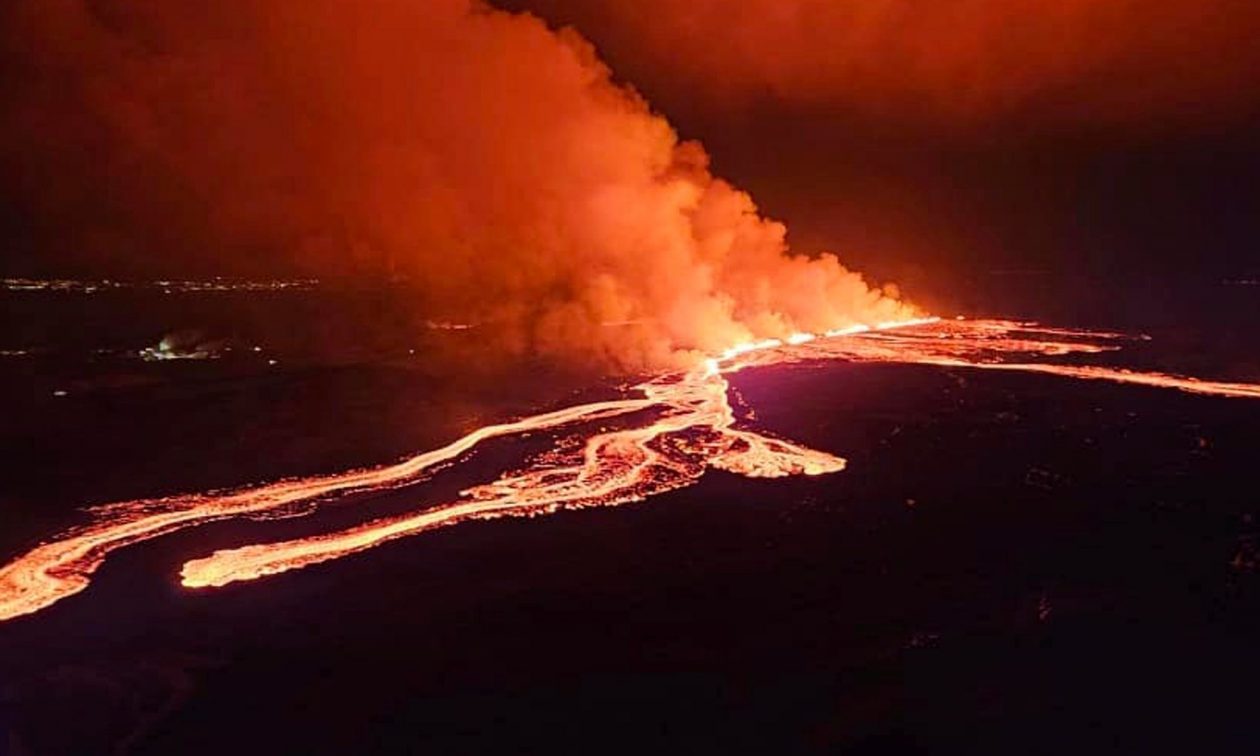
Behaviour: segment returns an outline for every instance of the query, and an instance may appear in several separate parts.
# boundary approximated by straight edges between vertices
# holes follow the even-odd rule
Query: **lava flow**
[[[802,334],[734,347],[684,373],[659,376],[636,387],[637,396],[577,406],[481,428],[445,446],[392,465],[334,475],[289,480],[219,495],[196,495],[118,503],[91,509],[92,522],[44,543],[0,568],[0,621],[35,612],[83,590],[110,551],[186,528],[235,517],[260,519],[306,515],[331,497],[414,485],[423,481],[438,465],[454,462],[483,440],[615,420],[618,427],[591,430],[576,447],[561,446],[490,483],[472,487],[453,502],[319,536],[226,549],[185,563],[181,575],[185,587],[210,587],[272,575],[349,555],[408,535],[469,520],[549,514],[564,509],[622,504],[693,484],[711,467],[754,477],[825,474],[844,469],[844,459],[739,427],[727,395],[727,374],[754,366],[803,361],[888,362],[1032,372],[1168,388],[1227,397],[1260,398],[1260,384],[1215,382],[1168,374],[1047,361],[1054,358],[1080,358],[1118,350],[1126,337],[1120,334],[1047,328],[1012,321],[924,319],[841,329],[823,334]]]

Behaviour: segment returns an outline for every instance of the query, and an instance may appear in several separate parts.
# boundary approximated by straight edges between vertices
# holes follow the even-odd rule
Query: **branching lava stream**
[[[636,386],[637,396],[576,406],[479,429],[451,443],[392,465],[334,475],[294,479],[217,495],[194,495],[110,504],[89,510],[93,521],[57,536],[0,567],[0,621],[31,614],[84,590],[110,551],[179,530],[229,518],[264,519],[308,514],[330,497],[420,484],[439,464],[458,463],[462,455],[486,439],[597,424],[617,417],[626,427],[592,430],[576,448],[557,448],[490,482],[467,489],[457,500],[409,514],[371,521],[342,531],[312,537],[226,549],[186,562],[181,572],[183,585],[197,589],[251,580],[347,556],[408,535],[469,520],[549,514],[563,509],[624,504],[693,484],[711,467],[754,477],[827,474],[844,469],[842,458],[739,427],[727,396],[727,374],[753,366],[811,360],[911,363],[956,367],[1023,371],[1166,388],[1225,397],[1260,398],[1260,384],[1214,382],[1181,376],[1048,361],[1054,358],[1087,356],[1120,349],[1121,334],[1048,328],[1013,321],[925,319],[848,328],[736,346],[685,373],[660,376]]]

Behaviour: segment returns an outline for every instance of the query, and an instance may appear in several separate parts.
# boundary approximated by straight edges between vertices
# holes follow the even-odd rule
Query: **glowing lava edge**
[[[1216,382],[1169,374],[1044,361],[1048,358],[1091,355],[1118,350],[1123,334],[1042,327],[1018,321],[925,319],[848,327],[820,334],[802,334],[736,346],[686,372],[659,376],[634,387],[639,396],[580,405],[480,428],[444,446],[390,465],[332,475],[292,479],[220,494],[201,494],[107,504],[89,509],[90,523],[66,531],[0,567],[0,622],[37,612],[86,589],[93,574],[111,551],[180,530],[230,518],[264,519],[307,515],[332,497],[410,486],[422,482],[439,466],[459,463],[460,457],[484,440],[616,420],[619,427],[594,429],[577,444],[563,444],[491,482],[466,489],[455,501],[317,536],[224,549],[183,564],[182,585],[192,588],[217,587],[277,574],[344,557],[409,535],[470,520],[544,515],[567,509],[625,504],[694,484],[711,467],[753,477],[830,474],[845,469],[843,458],[739,427],[728,397],[727,374],[753,366],[817,360],[926,364],[946,367],[1019,371],[1124,383],[1234,398],[1260,398],[1260,384]]]

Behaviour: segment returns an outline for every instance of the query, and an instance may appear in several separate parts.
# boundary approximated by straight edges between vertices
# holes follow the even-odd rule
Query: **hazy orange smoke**
[[[875,116],[944,118],[963,123],[1022,114],[1035,119],[1090,121],[1192,120],[1229,116],[1256,105],[1255,81],[1260,74],[1260,5],[1250,0],[930,0],[667,0],[503,0],[577,25],[618,59],[634,62],[633,74],[662,87],[685,87],[710,104],[740,105],[765,97]]]
[[[750,197],[709,174],[704,149],[684,141],[634,93],[615,84],[589,44],[572,32],[555,33],[535,18],[496,11],[466,0],[232,0],[225,2],[17,0],[8,8],[4,53],[15,75],[16,97],[4,109],[4,154],[16,168],[25,211],[62,243],[68,234],[98,257],[204,255],[229,261],[292,260],[322,276],[388,272],[412,279],[418,300],[449,317],[496,322],[516,346],[597,354],[626,366],[665,365],[694,350],[712,351],[746,340],[905,317],[910,311],[846,270],[832,257],[788,257],[782,225],[759,217]]]

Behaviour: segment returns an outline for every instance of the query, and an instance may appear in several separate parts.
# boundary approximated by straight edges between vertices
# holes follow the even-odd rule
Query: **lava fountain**
[[[1176,375],[1055,361],[1117,351],[1127,337],[1115,333],[1051,328],[1008,320],[944,320],[928,318],[876,324],[737,345],[683,372],[662,374],[638,385],[625,398],[585,404],[482,427],[438,449],[421,453],[395,464],[337,474],[286,480],[220,494],[202,494],[108,504],[90,509],[91,522],[58,535],[0,567],[0,621],[34,613],[88,588],[93,574],[111,551],[180,530],[230,518],[264,519],[307,515],[332,498],[421,484],[439,465],[459,464],[462,456],[484,440],[559,429],[578,434],[580,444],[559,446],[490,482],[469,488],[455,501],[317,536],[224,549],[183,564],[182,585],[199,589],[256,579],[344,557],[410,535],[471,520],[545,515],[568,509],[621,505],[694,484],[711,467],[755,478],[829,474],[845,469],[843,458],[744,428],[728,400],[728,373],[764,365],[825,360],[858,363],[912,363],[958,368],[1035,372],[1079,379],[1101,380],[1233,398],[1260,398],[1260,384],[1217,382]],[[599,424],[616,418],[621,426],[609,430]]]

